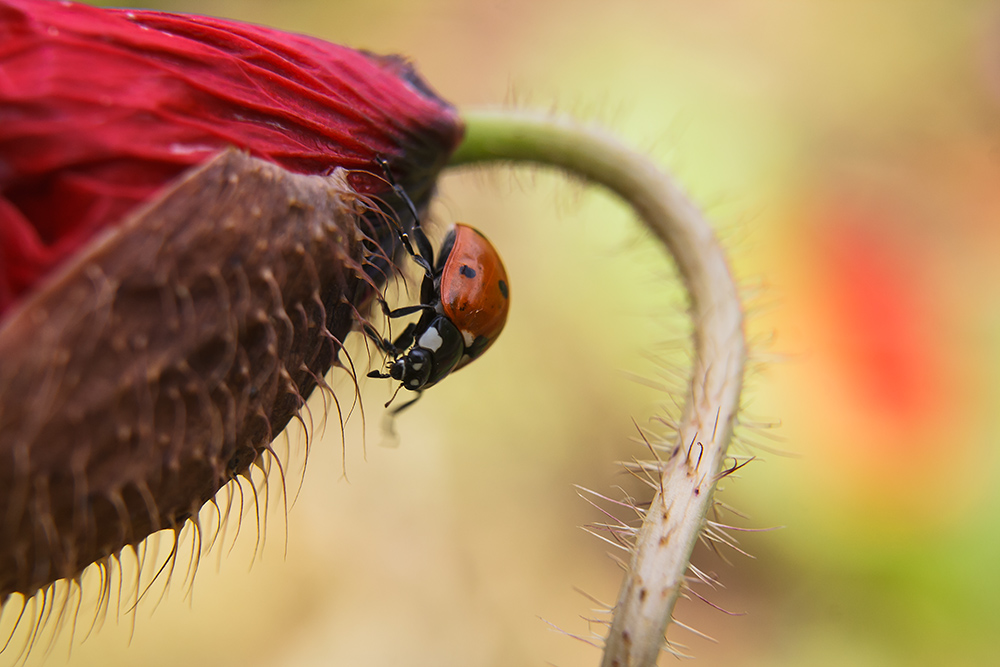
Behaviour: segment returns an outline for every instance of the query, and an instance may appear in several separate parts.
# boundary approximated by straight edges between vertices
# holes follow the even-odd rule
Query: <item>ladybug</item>
[[[422,392],[480,356],[495,342],[506,322],[510,300],[509,284],[505,268],[497,250],[480,231],[469,225],[458,223],[449,230],[442,243],[435,264],[433,248],[422,230],[414,207],[400,187],[393,183],[394,189],[408,205],[415,221],[412,230],[416,251],[405,232],[400,228],[399,235],[404,247],[416,263],[424,270],[420,303],[386,311],[387,317],[394,318],[420,313],[418,321],[410,323],[393,342],[382,338],[367,324],[364,331],[390,358],[387,362],[388,372],[371,371],[368,377],[398,380],[401,387],[418,393],[414,399],[394,409],[393,415],[418,400]]]

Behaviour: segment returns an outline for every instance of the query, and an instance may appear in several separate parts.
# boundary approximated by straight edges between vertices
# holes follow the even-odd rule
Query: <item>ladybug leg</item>
[[[404,317],[419,312],[425,312],[429,310],[431,311],[435,310],[434,306],[423,304],[417,304],[415,305],[401,307],[394,310],[387,311],[386,315],[391,318],[395,318]]]
[[[417,327],[416,323],[410,322],[396,338],[394,342],[380,336],[376,330],[369,324],[363,324],[363,332],[383,353],[394,358],[401,356],[413,343],[415,338],[414,333]],[[387,374],[383,377],[390,377]]]
[[[419,215],[411,199],[405,191],[396,181],[385,159],[378,157],[377,161],[382,168],[386,178],[395,193],[406,205],[413,218],[413,225],[412,230],[416,247],[416,252],[408,235],[400,224],[398,232],[401,242],[408,253],[413,259],[424,271],[426,277],[432,277],[434,257],[433,249],[421,226]]]
[[[362,326],[363,333],[384,353],[394,357],[400,355],[400,350],[391,342],[383,337],[369,324],[366,321]]]
[[[407,326],[399,335],[391,345],[396,351],[394,356],[398,356],[404,350],[408,349],[415,339],[414,332],[416,328],[416,324],[411,322]]]
[[[412,231],[419,255],[413,255],[414,259],[424,270],[426,278],[433,278],[433,270],[434,254],[432,246],[429,240],[420,225],[419,218],[415,218],[415,222]],[[407,200],[412,208],[412,203]]]
[[[386,301],[380,297],[376,297],[381,308],[383,315],[390,318],[399,318],[419,312],[434,310],[434,306],[429,304],[415,304],[410,306],[406,306],[395,309],[391,309]]]

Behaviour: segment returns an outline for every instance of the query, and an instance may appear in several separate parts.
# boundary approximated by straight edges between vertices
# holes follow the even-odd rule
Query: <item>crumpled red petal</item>
[[[434,94],[401,58],[376,56],[308,37],[226,20],[134,10],[110,10],[47,0],[0,0],[0,317],[17,300],[101,230],[112,225],[186,169],[233,145],[298,173],[329,174],[336,166],[358,170],[350,185],[363,194],[386,190],[376,158],[387,159],[395,176],[419,204],[428,197],[437,174],[462,137],[462,126],[454,109]]]

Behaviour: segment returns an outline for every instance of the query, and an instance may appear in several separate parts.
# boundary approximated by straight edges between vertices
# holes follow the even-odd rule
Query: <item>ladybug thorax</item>
[[[390,376],[399,381],[408,389],[417,390],[432,386],[442,379],[455,368],[465,353],[464,339],[455,326],[445,316],[437,315],[423,329],[416,332],[413,347],[406,353],[395,360],[390,369]]]

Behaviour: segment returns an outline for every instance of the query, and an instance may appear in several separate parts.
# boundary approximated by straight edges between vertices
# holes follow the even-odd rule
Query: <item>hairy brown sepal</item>
[[[348,185],[343,169],[328,177],[299,175],[233,150],[185,174],[173,187],[75,256],[61,271],[16,307],[0,324],[0,604],[13,593],[30,595],[62,578],[76,578],[88,564],[116,554],[162,528],[178,528],[234,476],[244,472],[295,414],[337,357],[362,299],[375,287],[365,276],[365,250],[359,224],[368,208]]]

